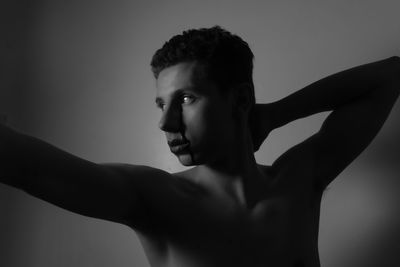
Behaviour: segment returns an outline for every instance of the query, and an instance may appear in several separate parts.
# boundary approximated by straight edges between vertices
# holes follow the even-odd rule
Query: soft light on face
[[[229,94],[221,94],[215,83],[209,81],[206,77],[203,65],[195,62],[186,62],[169,67],[160,72],[157,82],[157,92],[156,103],[162,112],[159,124],[160,129],[164,131],[172,151],[178,158],[182,164],[186,166],[203,164],[221,160],[228,151],[233,142],[234,123],[232,115],[232,102]]]

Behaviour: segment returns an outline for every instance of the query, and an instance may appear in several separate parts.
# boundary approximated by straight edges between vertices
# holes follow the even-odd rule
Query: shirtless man
[[[164,131],[171,150],[183,165],[195,167],[182,172],[172,174],[151,167],[123,164],[96,164],[76,157],[49,144],[2,126],[0,130],[0,181],[23,190],[32,195],[71,211],[87,216],[99,218],[127,225],[137,232],[152,267],[320,267],[318,251],[319,208],[323,191],[330,182],[365,149],[379,131],[394,105],[400,89],[400,58],[394,57],[346,70],[316,82],[279,101],[267,104],[255,104],[252,78],[253,54],[243,40],[218,27],[206,29],[191,30],[172,38],[153,56],[152,69],[157,81],[156,103],[161,110],[160,130]],[[270,166],[256,164],[254,154],[272,130],[295,120],[323,111],[332,111],[318,132],[286,152]]]

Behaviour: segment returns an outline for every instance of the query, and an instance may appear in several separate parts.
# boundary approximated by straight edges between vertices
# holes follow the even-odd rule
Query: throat
[[[229,146],[225,147],[223,153],[219,154],[217,158],[215,158],[213,162],[209,162],[203,166],[210,171],[215,173],[221,176],[236,177],[243,177],[254,176],[254,174],[258,172],[258,166],[254,154],[253,146],[251,138],[247,131],[243,131],[243,129],[238,129],[236,137],[234,143],[231,143]]]
[[[216,171],[202,166],[198,166],[196,176],[195,174],[196,183],[201,185],[207,189],[211,194],[222,198],[238,208],[246,210],[252,210],[266,195],[268,191],[270,178],[266,174],[262,166],[260,166],[255,163],[253,168],[249,169],[245,172],[234,175]]]

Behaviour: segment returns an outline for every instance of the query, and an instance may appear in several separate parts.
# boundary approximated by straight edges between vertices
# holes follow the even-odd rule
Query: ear
[[[247,115],[249,111],[250,113],[250,109],[253,103],[252,96],[251,98],[251,93],[253,89],[252,85],[248,83],[240,83],[242,84],[235,85],[233,88],[234,106],[234,110],[240,114],[248,116]]]

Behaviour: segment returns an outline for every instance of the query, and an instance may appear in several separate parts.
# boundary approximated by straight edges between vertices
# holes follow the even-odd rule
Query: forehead
[[[200,90],[205,88],[209,88],[212,83],[206,78],[205,66],[195,62],[183,62],[166,68],[160,72],[156,82],[157,90],[157,96],[160,97],[173,93],[177,90],[188,89],[193,89]]]

